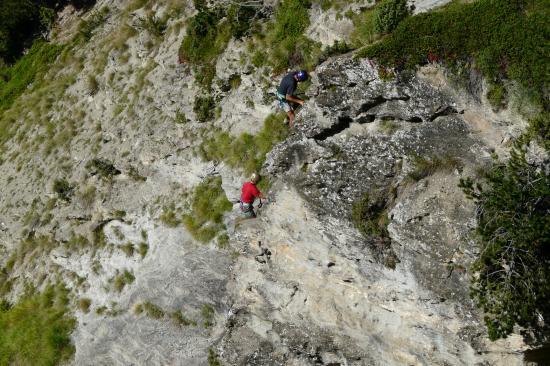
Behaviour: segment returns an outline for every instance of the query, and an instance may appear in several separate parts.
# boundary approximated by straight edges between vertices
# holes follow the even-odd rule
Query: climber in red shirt
[[[261,199],[266,199],[266,197],[256,186],[260,178],[259,174],[255,173],[254,172],[251,176],[249,181],[243,184],[241,196],[240,201],[240,207],[243,214],[247,217],[253,218],[257,216],[254,210],[253,204],[256,198],[260,198],[260,202],[257,208],[260,208],[262,204]]]

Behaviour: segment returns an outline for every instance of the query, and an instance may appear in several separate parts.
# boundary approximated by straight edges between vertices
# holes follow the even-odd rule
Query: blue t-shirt
[[[292,73],[287,74],[281,81],[280,85],[277,91],[280,94],[286,97],[288,95],[293,95],[296,90],[297,86],[297,82],[294,77],[295,72],[290,72]]]

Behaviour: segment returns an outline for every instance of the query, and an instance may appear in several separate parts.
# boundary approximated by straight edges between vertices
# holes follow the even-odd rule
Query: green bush
[[[197,120],[200,122],[206,122],[214,118],[215,106],[215,102],[212,96],[208,96],[204,97],[197,96],[194,101],[193,111],[195,112]]]
[[[58,196],[62,199],[66,201],[70,201],[73,194],[74,188],[67,180],[63,179],[59,179],[54,181],[53,186],[53,191],[58,194]]]
[[[88,161],[85,167],[88,171],[89,170],[91,175],[97,175],[105,179],[110,180],[116,175],[121,174],[120,170],[116,169],[112,162],[108,160],[99,158],[95,158],[89,161]]]
[[[470,178],[462,180],[460,185],[468,197],[474,200],[478,207],[477,215],[478,223],[476,231],[480,250],[479,257],[471,267],[475,274],[472,279],[472,296],[485,315],[484,319],[488,329],[489,337],[493,340],[506,336],[512,332],[515,324],[535,330],[536,335],[541,329],[538,320],[538,313],[546,320],[550,315],[550,216],[547,211],[550,206],[550,181],[549,176],[526,161],[524,151],[516,147],[507,163],[497,163],[485,174],[484,184],[476,183]]]
[[[70,335],[75,325],[75,320],[68,315],[67,302],[68,304],[67,290],[62,287],[49,286],[42,293],[26,295],[14,306],[0,306],[0,365],[55,365],[69,361],[74,352],[74,347],[71,343]]]
[[[472,3],[454,2],[438,10],[409,17],[401,21],[393,33],[379,42],[362,50],[358,55],[376,59],[383,65],[401,68],[410,68],[427,63],[429,54],[452,65],[460,62],[468,64],[473,56],[476,65],[489,80],[501,80],[508,78],[516,81],[536,94],[536,100],[543,105],[548,103],[545,94],[549,87],[550,75],[548,68],[548,53],[546,47],[549,30],[550,4],[544,0],[520,1],[498,0],[480,0]]]
[[[186,228],[196,240],[203,242],[207,242],[213,239],[217,234],[226,229],[222,222],[223,216],[225,212],[231,210],[232,204],[228,200],[221,186],[222,181],[221,177],[209,177],[195,188],[191,204],[191,208],[192,212],[183,216],[183,221]]]
[[[550,112],[543,112],[529,121],[529,126],[525,134],[525,141],[535,140],[548,151],[550,151]]]
[[[374,23],[374,29],[379,33],[389,33],[393,31],[401,21],[407,17],[409,13],[406,0],[385,0],[377,6],[376,15]]]
[[[245,133],[236,138],[226,132],[220,131],[216,132],[213,136],[205,139],[200,146],[200,153],[204,160],[222,161],[232,167],[237,167],[243,169],[245,175],[249,175],[253,172],[259,172],[265,160],[266,154],[271,151],[274,145],[279,142],[284,140],[288,134],[288,128],[284,125],[285,113],[269,115],[264,122],[262,130],[255,136]]]

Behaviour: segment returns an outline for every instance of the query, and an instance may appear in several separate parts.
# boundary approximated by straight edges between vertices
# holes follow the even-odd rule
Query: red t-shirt
[[[256,187],[255,185],[250,182],[247,182],[243,184],[241,196],[241,201],[244,203],[253,203],[255,198],[259,196],[261,193]]]

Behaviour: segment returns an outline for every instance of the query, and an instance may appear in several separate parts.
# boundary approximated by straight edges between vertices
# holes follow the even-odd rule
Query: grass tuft
[[[458,168],[458,169],[462,167],[462,162],[458,159],[452,156],[446,155],[441,158],[435,155],[430,158],[426,158],[418,156],[414,158],[413,165],[414,163],[415,169],[408,174],[407,178],[415,182],[434,174],[435,172],[440,171],[451,171]]]
[[[183,216],[183,221],[186,228],[196,240],[203,242],[207,242],[213,239],[217,234],[226,229],[222,222],[223,216],[225,212],[231,210],[232,205],[228,200],[221,186],[222,181],[221,177],[209,177],[195,188],[191,204],[192,213]]]
[[[42,293],[26,295],[15,305],[11,306],[4,302],[0,309],[0,365],[35,365],[39,366],[54,365],[69,362],[74,352],[74,347],[71,343],[70,335],[75,326],[75,320],[67,314],[68,292],[63,286],[48,286]]]
[[[260,171],[268,152],[270,152],[275,144],[285,139],[288,135],[288,128],[284,125],[285,113],[270,114],[264,122],[264,128],[255,136],[245,133],[236,138],[226,132],[220,131],[215,133],[210,137],[205,139],[200,146],[199,153],[205,160],[222,161],[234,168],[241,168],[245,175]]]

